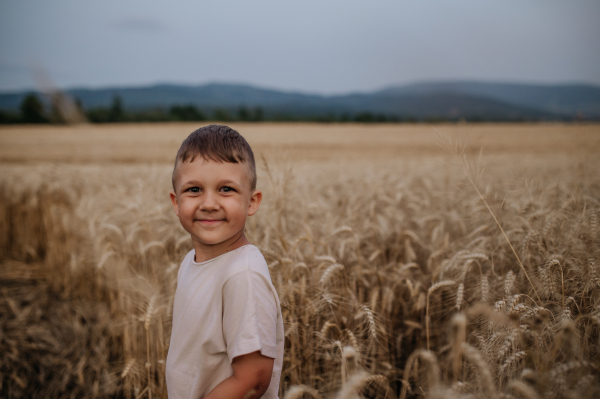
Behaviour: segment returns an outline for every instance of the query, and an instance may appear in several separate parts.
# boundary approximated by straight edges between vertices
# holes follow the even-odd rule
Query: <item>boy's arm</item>
[[[265,393],[270,384],[274,363],[274,359],[263,355],[258,351],[252,353],[235,357],[232,362],[233,375],[220,383],[203,399],[258,399]],[[247,396],[250,391],[255,391],[249,396]]]

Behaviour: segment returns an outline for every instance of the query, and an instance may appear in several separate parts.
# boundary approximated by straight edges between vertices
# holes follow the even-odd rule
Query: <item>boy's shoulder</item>
[[[263,274],[269,275],[267,264],[260,250],[256,246],[248,244],[250,245],[245,245],[230,252],[230,256],[223,259],[224,274],[226,278],[238,273],[246,271],[254,271]]]

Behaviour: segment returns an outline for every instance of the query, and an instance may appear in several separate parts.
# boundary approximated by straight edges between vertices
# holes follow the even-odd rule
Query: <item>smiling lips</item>
[[[224,219],[199,219],[195,220],[203,224],[212,225],[216,224],[220,222],[224,221]]]

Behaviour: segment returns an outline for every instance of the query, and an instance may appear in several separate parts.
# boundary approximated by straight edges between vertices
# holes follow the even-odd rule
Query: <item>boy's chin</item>
[[[237,240],[234,236],[226,238],[218,237],[212,238],[206,237],[202,239],[193,240],[198,244],[199,244],[204,247],[210,248],[212,247],[216,247],[220,245],[227,245],[231,244]]]

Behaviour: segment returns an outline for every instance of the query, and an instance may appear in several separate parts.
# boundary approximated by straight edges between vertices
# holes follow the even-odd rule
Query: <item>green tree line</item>
[[[235,111],[223,108],[217,108],[213,110],[203,110],[191,104],[181,105],[174,105],[167,109],[159,108],[136,110],[130,110],[126,109],[120,96],[114,96],[109,107],[96,107],[85,110],[80,101],[75,100],[76,105],[80,112],[92,123],[139,122],[195,121],[215,120],[224,121],[238,121],[257,122],[265,120],[263,107],[252,107],[241,106]],[[49,123],[60,123],[60,119],[52,108],[48,112],[45,105],[36,94],[31,93],[26,96],[20,105],[18,112],[13,112],[0,110],[0,123],[5,124],[26,123],[30,124]]]
[[[80,112],[89,121],[93,123],[153,122],[186,121],[192,121],[255,122],[267,121],[286,122],[318,122],[325,123],[342,122],[377,123],[420,122],[415,118],[400,118],[396,116],[369,112],[359,112],[352,114],[346,112],[337,114],[331,112],[320,115],[300,116],[288,113],[279,113],[275,112],[267,115],[261,106],[254,107],[240,106],[236,109],[223,108],[201,109],[192,104],[180,105],[174,105],[167,109],[161,108],[156,108],[136,110],[126,109],[121,96],[113,96],[110,106],[85,109],[80,101],[76,98],[75,103]],[[30,124],[53,123],[64,123],[52,104],[49,111],[36,94],[31,93],[26,96],[20,105],[18,112],[13,112],[0,110],[0,124],[12,124],[25,123]],[[450,120],[438,118],[430,118],[422,121],[429,122],[441,122]]]

